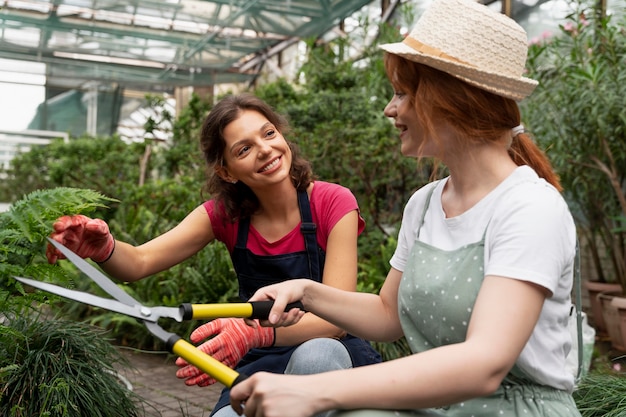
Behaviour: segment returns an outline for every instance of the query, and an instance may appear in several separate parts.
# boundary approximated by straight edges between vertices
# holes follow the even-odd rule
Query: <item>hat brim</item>
[[[522,100],[532,93],[538,84],[538,81],[524,77],[512,77],[505,75],[474,67],[463,63],[452,61],[443,57],[428,55],[414,49],[402,42],[378,45],[380,48],[389,53],[400,56],[408,60],[423,64],[445,72],[470,84],[498,95],[518,101]]]

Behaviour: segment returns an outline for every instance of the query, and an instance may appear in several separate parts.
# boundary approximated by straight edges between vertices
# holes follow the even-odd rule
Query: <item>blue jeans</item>
[[[285,370],[285,374],[291,374],[302,375],[320,373],[335,370],[352,368],[352,361],[350,355],[344,345],[339,340],[328,338],[316,338],[303,343],[294,351],[289,361]],[[213,417],[239,417],[230,406],[226,406],[214,413]],[[315,416],[318,417],[326,416],[329,413],[325,413]]]

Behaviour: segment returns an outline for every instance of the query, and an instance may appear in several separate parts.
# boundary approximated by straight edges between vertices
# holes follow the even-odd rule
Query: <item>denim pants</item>
[[[352,368],[352,361],[349,353],[345,346],[338,340],[329,338],[316,338],[303,343],[293,352],[284,373],[289,374],[303,375],[319,373],[336,370]],[[239,417],[230,406],[225,406],[213,414],[213,417]],[[318,417],[326,416],[329,412],[315,416]]]

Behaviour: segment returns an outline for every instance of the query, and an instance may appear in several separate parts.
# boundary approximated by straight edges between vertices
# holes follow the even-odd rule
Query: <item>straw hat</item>
[[[434,0],[418,21],[415,27],[403,42],[379,45],[383,50],[426,65],[445,72],[468,83],[493,93],[519,101],[529,95],[537,85],[537,81],[522,76],[524,71],[527,54],[527,35],[523,28],[510,18],[481,4],[471,0]]]

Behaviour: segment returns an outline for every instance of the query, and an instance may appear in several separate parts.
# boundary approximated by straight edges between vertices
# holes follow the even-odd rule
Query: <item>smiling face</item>
[[[384,110],[385,117],[394,118],[394,126],[400,130],[401,151],[404,156],[413,157],[426,157],[437,156],[438,148],[435,141],[428,138],[426,131],[419,121],[418,117],[414,108],[408,95],[400,91],[396,91]]]
[[[252,110],[242,110],[237,118],[227,125],[223,131],[225,146],[223,158],[224,164],[218,168],[218,174],[226,181],[230,182],[241,181],[253,189],[258,187],[262,187],[281,182],[285,180],[290,181],[290,170],[292,159],[291,151],[284,137],[270,121],[259,112]]]

